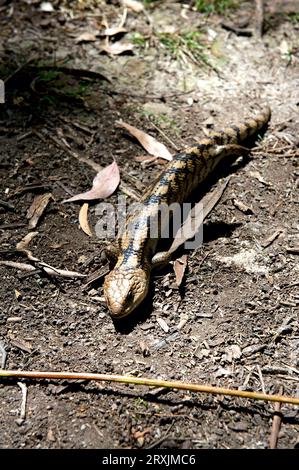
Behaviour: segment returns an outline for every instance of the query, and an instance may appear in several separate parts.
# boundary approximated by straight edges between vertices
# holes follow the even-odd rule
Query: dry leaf
[[[44,12],[54,12],[54,8],[51,2],[44,1],[46,2],[42,2],[40,6],[40,10]]]
[[[53,243],[52,243],[48,245],[50,247],[48,248],[55,249],[59,249],[63,247],[63,246],[67,244],[67,242],[58,242],[60,243],[55,242]]]
[[[172,156],[164,144],[160,143],[156,139],[142,131],[128,124],[123,121],[117,121],[117,124],[124,128],[138,140],[148,153],[154,156],[162,158],[168,160],[172,160]]]
[[[127,31],[127,29],[123,27],[119,26],[115,27],[107,28],[99,32],[99,35],[102,36],[109,36],[109,37],[117,35],[122,33],[126,33]]]
[[[165,333],[168,333],[169,329],[169,327],[165,321],[165,320],[159,317],[158,316],[157,321],[159,325]]]
[[[188,261],[187,255],[182,255],[182,256],[174,261],[173,268],[175,273],[176,279],[176,283],[178,287],[181,285],[185,272],[187,265],[187,259]]]
[[[142,431],[138,430],[132,432],[133,437],[136,439],[141,438],[139,437],[143,437],[143,436],[151,431],[151,428],[146,428]]]
[[[278,229],[263,241],[262,240],[261,245],[264,249],[265,248],[272,244],[275,239],[279,237],[284,231],[282,228],[280,228]]]
[[[17,243],[16,248],[16,249],[21,251],[27,249],[28,246],[31,241],[39,232],[30,232],[24,237],[23,237],[21,241]]]
[[[249,175],[257,179],[258,181],[267,186],[273,186],[271,182],[266,181],[260,174],[259,172],[255,171],[251,171],[250,170]]]
[[[100,46],[101,51],[105,52],[108,54],[115,55],[119,55],[125,52],[128,52],[133,50],[135,46],[131,43],[126,42],[122,42],[118,41],[120,42],[115,42],[111,44],[105,45]]]
[[[186,314],[184,313],[180,315],[180,320],[178,325],[177,326],[177,330],[179,330],[179,331],[185,326],[189,319],[189,316]]]
[[[29,342],[19,338],[15,338],[10,335],[7,336],[9,336],[9,340],[11,345],[28,353],[31,353],[32,351],[32,344]]]
[[[122,2],[123,6],[128,8],[135,12],[139,13],[140,12],[144,10],[144,6],[141,2],[134,0],[122,0]]]
[[[16,289],[15,290],[15,296],[17,300],[21,300],[22,296],[21,292]]]
[[[27,212],[27,216],[26,217],[31,220],[29,220],[29,228],[31,229],[36,227],[40,218],[42,215],[49,202],[52,198],[52,194],[51,193],[47,193],[45,194],[36,196]]]
[[[75,39],[75,43],[88,42],[94,42],[96,41],[96,37],[95,35],[91,33],[86,32],[84,33],[83,33]]]
[[[168,251],[169,253],[173,253],[182,245],[188,240],[194,238],[203,222],[207,217],[212,210],[220,200],[228,184],[230,177],[228,177],[222,184],[213,191],[205,195],[192,209],[189,213],[185,221],[182,226],[178,231],[175,236],[172,244]]]
[[[89,206],[88,203],[84,203],[81,208],[79,214],[79,222],[80,226],[84,233],[85,233],[89,236],[92,237],[92,233],[89,225],[88,218],[88,210]]]
[[[68,202],[72,202],[80,200],[88,200],[103,199],[109,197],[116,189],[120,182],[120,178],[119,169],[115,161],[105,168],[98,172],[98,173],[94,179],[92,189],[86,192],[78,194],[68,199],[63,201],[63,203]]]
[[[246,205],[242,202],[235,198],[234,197],[233,202],[234,206],[238,209],[245,214],[253,214],[254,212],[250,207]]]

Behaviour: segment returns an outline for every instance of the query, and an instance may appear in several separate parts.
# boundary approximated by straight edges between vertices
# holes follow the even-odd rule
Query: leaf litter
[[[85,200],[92,201],[98,199],[104,199],[112,195],[117,188],[120,182],[120,174],[118,166],[115,160],[114,162],[98,172],[93,181],[92,188],[91,190],[78,194],[66,200],[62,201],[63,203],[70,202],[75,202],[81,200]]]
[[[153,137],[141,130],[121,120],[117,121],[117,123],[120,126],[124,128],[132,135],[133,135],[149,154],[170,161],[172,160],[172,156],[166,146],[157,140]]]

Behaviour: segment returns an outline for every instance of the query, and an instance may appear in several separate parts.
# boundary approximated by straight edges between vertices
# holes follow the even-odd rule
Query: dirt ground
[[[259,139],[245,164],[224,164],[207,190],[226,174],[232,175],[223,197],[204,224],[204,243],[198,250],[189,252],[189,266],[182,286],[177,289],[172,266],[154,274],[147,302],[130,317],[115,325],[104,303],[101,279],[84,289],[86,278],[48,277],[42,268],[30,273],[1,264],[0,335],[3,367],[13,369],[115,373],[182,381],[299,397],[298,264],[298,191],[299,21],[295,11],[282,11],[279,2],[266,3],[265,30],[262,39],[253,34],[255,22],[254,2],[240,2],[240,7],[209,13],[195,11],[194,2],[155,1],[147,2],[145,12],[126,11],[119,1],[0,1],[0,78],[6,81],[6,102],[0,105],[1,165],[0,226],[1,262],[31,263],[24,254],[16,251],[16,244],[31,231],[38,232],[29,245],[34,257],[56,268],[75,271],[88,276],[105,265],[104,240],[86,235],[78,225],[79,203],[61,203],[64,199],[90,188],[96,171],[73,155],[80,155],[106,167],[115,158],[120,168],[123,184],[139,194],[164,168],[160,159],[147,164],[135,158],[147,153],[115,123],[119,118],[154,136],[174,152],[173,143],[181,149],[212,129],[240,121],[267,102],[272,108],[272,119],[264,137]],[[1,448],[268,448],[274,407],[270,403],[109,383],[24,380],[28,391],[25,420],[20,417],[22,391],[16,380],[0,380],[0,444]],[[277,447],[298,448],[299,409],[285,404]],[[49,193],[53,196],[34,230],[28,226],[27,212],[35,196]],[[102,51],[108,45],[130,43],[133,48],[119,55]],[[105,28],[119,26],[121,21],[127,32],[107,37],[98,34]],[[88,209],[91,228],[97,221],[94,204]],[[78,75],[77,69],[98,72],[94,77]],[[116,203],[120,189],[108,199]]]

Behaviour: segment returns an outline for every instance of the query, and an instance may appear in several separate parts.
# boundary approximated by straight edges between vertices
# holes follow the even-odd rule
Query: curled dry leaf
[[[187,265],[187,259],[188,261],[187,255],[183,255],[179,258],[178,258],[174,261],[173,268],[175,273],[176,279],[176,283],[178,287],[181,285],[185,272]]]
[[[138,13],[144,10],[144,6],[140,1],[132,0],[122,0],[122,3],[124,7],[126,7],[131,10]]]
[[[123,34],[127,32],[127,29],[121,26],[117,26],[117,27],[106,28],[106,29],[100,31],[99,34],[101,36],[110,36],[108,37],[114,36],[119,34]]]
[[[28,224],[30,229],[35,228],[37,225],[39,220],[47,206],[49,202],[52,198],[52,194],[50,193],[44,193],[46,194],[39,195],[35,197],[29,209],[28,209],[26,217],[30,219]]]
[[[119,55],[123,53],[132,51],[135,47],[134,44],[127,42],[122,42],[118,41],[120,42],[115,42],[111,44],[106,45],[102,45],[100,49],[108,54],[115,55]]]
[[[94,42],[96,41],[96,37],[95,35],[91,33],[85,32],[80,35],[75,39],[75,43],[88,42]]]
[[[130,134],[134,136],[145,149],[148,153],[154,156],[162,158],[168,160],[172,160],[172,156],[171,154],[165,145],[157,141],[156,139],[135,127],[128,124],[123,121],[117,121],[117,124],[126,129]]]
[[[74,196],[68,199],[62,202],[72,202],[80,200],[88,200],[103,199],[109,197],[116,189],[119,184],[120,180],[120,175],[118,166],[115,161],[105,168],[98,172],[98,173],[94,179],[92,189],[88,191]]]
[[[88,211],[89,207],[88,203],[84,203],[81,208],[79,214],[79,222],[80,226],[84,233],[85,233],[89,236],[92,237],[92,233],[89,225],[88,218]]]
[[[25,250],[27,249],[29,244],[35,236],[37,236],[39,232],[31,232],[24,236],[21,241],[17,243],[16,248],[16,249],[20,251]]]

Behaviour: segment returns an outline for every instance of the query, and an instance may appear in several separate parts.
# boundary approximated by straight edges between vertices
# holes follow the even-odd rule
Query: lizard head
[[[149,283],[149,274],[144,270],[140,268],[132,268],[128,269],[116,268],[106,276],[104,283],[104,294],[110,313],[113,318],[121,318],[126,316],[134,310],[143,300],[147,295]]]

